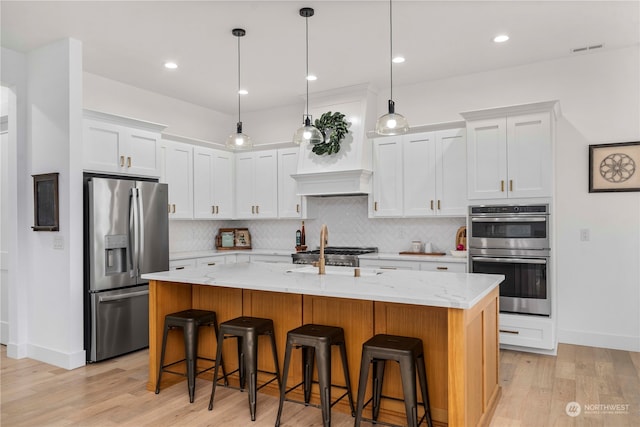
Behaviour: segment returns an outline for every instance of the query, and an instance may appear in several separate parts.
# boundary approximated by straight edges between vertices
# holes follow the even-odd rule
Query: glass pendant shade
[[[389,112],[378,119],[376,123],[375,132],[380,135],[400,135],[409,131],[409,125],[407,119],[401,115],[394,112],[394,102],[389,99]]]
[[[238,122],[237,127],[237,132],[232,134],[227,138],[226,145],[227,149],[238,150],[247,150],[253,147],[251,138],[247,135],[242,132],[242,122]]]
[[[300,144],[304,142],[312,144],[316,144],[324,142],[324,137],[320,130],[315,127],[311,123],[309,116],[307,116],[303,125],[294,133],[293,140],[294,144]]]

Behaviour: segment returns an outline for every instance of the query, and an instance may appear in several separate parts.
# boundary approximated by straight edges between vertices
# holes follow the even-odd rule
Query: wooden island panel
[[[380,302],[375,302],[375,333],[407,336],[419,338],[423,341],[430,404],[434,425],[446,425],[448,418],[448,350],[447,346],[448,338],[447,308]],[[386,371],[383,389],[383,395],[403,399],[403,393],[398,364],[389,362],[385,367]],[[406,422],[404,402],[383,399],[381,413],[389,415],[389,422]],[[422,401],[418,382],[416,386],[418,401]]]

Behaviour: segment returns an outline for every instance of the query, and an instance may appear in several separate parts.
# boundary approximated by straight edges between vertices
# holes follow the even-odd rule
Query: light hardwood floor
[[[157,395],[146,390],[148,354],[146,350],[70,371],[28,359],[15,360],[6,357],[6,346],[1,346],[0,423],[3,427],[24,426],[64,426],[68,425],[95,426],[273,426],[277,410],[277,398],[259,393],[256,423],[250,421],[246,393],[221,387],[216,392],[216,404],[213,412],[207,410],[211,382],[197,379],[195,403],[189,404],[185,383],[167,388]],[[640,353],[560,344],[557,357],[501,350],[501,374],[502,396],[493,418],[491,426],[640,426]],[[286,402],[281,426],[322,426],[319,409]],[[338,427],[354,425],[352,417],[333,411],[332,425]],[[566,404],[573,401],[580,403],[582,412],[576,417],[569,417],[565,411]],[[606,413],[613,410],[621,413]]]

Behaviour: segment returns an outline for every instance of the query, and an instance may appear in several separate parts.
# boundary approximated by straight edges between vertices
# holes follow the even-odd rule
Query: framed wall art
[[[589,193],[604,192],[623,192],[640,191],[640,141],[620,143],[589,145]]]
[[[34,209],[34,224],[32,227],[33,231],[59,231],[59,206],[58,183],[58,173],[50,173],[46,174],[33,175]]]

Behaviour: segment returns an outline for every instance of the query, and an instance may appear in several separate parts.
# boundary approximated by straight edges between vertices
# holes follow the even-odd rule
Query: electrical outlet
[[[64,248],[64,237],[62,236],[55,236],[53,239],[53,248],[59,250],[65,249]]]
[[[584,229],[580,229],[580,241],[581,241],[585,242],[590,241],[590,230],[586,228]]]

